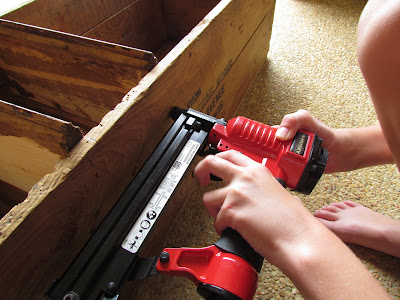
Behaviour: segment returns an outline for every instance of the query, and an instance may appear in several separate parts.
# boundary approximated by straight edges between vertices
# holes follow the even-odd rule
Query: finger
[[[222,188],[220,189],[215,190],[205,193],[203,196],[203,202],[209,214],[215,218],[219,212],[223,204],[227,194],[226,188]]]
[[[306,130],[305,126],[306,127],[310,127],[307,125],[312,117],[306,110],[300,110],[294,113],[285,115],[281,122],[280,126],[277,131],[276,134],[277,138],[283,140],[287,140],[293,138],[298,130],[298,129],[302,129]]]
[[[308,131],[315,131],[316,122],[319,121],[311,115],[308,111],[302,109],[297,111],[297,112],[285,115],[281,122],[280,126],[276,133],[277,138],[281,140],[287,140],[293,138],[298,130],[301,129]]]
[[[253,164],[257,163],[252,159],[245,155],[237,151],[233,150],[229,150],[227,151],[221,152],[215,155],[226,160],[238,166],[243,167],[247,167],[252,165]]]
[[[232,207],[226,202],[225,201],[215,219],[214,224],[214,226],[217,232],[221,237],[224,230],[229,227],[235,230],[236,230],[235,226],[232,223]]]
[[[296,133],[299,129],[315,133],[326,140],[331,140],[333,134],[331,129],[326,125],[313,116],[307,111],[302,109],[294,113],[286,115],[282,120],[279,128],[276,133],[277,138],[283,141],[288,140],[294,137]]]
[[[228,184],[229,184],[235,175],[236,172],[238,171],[236,165],[225,159],[221,157],[214,155],[209,155],[198,164],[195,169],[195,174],[199,181],[200,185],[205,186],[209,184],[210,180],[210,175],[212,174],[220,178]]]
[[[314,119],[313,121],[314,118],[307,110],[301,109],[293,113],[285,115],[281,122],[281,126],[295,127],[301,128],[305,126],[313,125]]]
[[[294,137],[295,134],[299,128],[298,119],[298,115],[297,117],[298,112],[290,114],[288,114],[284,116],[275,134],[277,138],[283,141],[288,140]]]

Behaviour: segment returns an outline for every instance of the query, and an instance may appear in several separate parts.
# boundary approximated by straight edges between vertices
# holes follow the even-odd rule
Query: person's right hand
[[[226,186],[205,193],[202,199],[207,210],[215,219],[215,229],[220,236],[228,226],[237,231],[253,248],[257,252],[264,257],[271,263],[283,268],[285,263],[282,259],[287,253],[303,247],[304,243],[308,246],[310,234],[308,228],[313,232],[315,228],[322,224],[313,217],[300,201],[283,188],[265,166],[234,150],[230,150],[214,155],[210,155],[203,159],[195,168],[195,173],[201,186],[207,186],[210,182],[211,173],[223,180]]]

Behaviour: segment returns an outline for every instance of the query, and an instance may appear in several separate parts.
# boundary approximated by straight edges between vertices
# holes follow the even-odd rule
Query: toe
[[[345,201],[342,203],[348,207],[352,207],[361,206],[361,205],[355,202],[349,200]]]
[[[338,212],[342,210],[341,208],[335,205],[335,203],[331,204],[327,206],[325,206],[319,210],[335,213]]]
[[[314,213],[315,217],[329,221],[336,221],[338,218],[337,214],[334,212],[330,211],[326,209],[321,209],[319,210],[318,210]]]

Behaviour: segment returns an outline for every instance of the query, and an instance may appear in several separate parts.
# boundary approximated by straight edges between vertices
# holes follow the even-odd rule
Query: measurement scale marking
[[[127,235],[121,246],[126,250],[132,253],[137,253],[137,252],[159,216],[166,205],[171,196],[196,154],[201,145],[197,141],[189,140],[180,153],[156,191]]]

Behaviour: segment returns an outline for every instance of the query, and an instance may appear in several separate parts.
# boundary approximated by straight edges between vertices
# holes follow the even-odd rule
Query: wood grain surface
[[[150,52],[58,32],[0,19],[0,65],[7,77],[9,86],[13,89],[16,94],[75,115],[93,122],[99,123],[102,117],[117,104],[130,89],[134,86],[157,64],[154,55]]]
[[[64,159],[83,136],[78,127],[74,126],[70,123],[17,106],[0,100],[0,180],[4,181],[24,191],[28,191],[45,175],[53,171],[56,163],[61,159]]]
[[[32,298],[42,296],[53,280],[61,275],[130,181],[172,123],[168,115],[171,106],[191,107],[212,115],[228,118],[232,117],[250,83],[266,58],[275,1],[255,0],[244,1],[234,0],[223,0],[186,36],[124,97],[123,101],[104,117],[98,126],[94,127],[76,146],[70,156],[59,164],[53,173],[44,177],[30,192],[22,207],[15,207],[0,223],[1,230],[0,243],[0,285],[5,292],[5,297]],[[174,204],[178,206],[188,198],[184,192],[180,197],[175,197]],[[167,227],[171,219],[161,219],[160,228]],[[154,248],[160,247],[161,240],[155,242]],[[9,284],[10,275],[13,279],[13,285]],[[25,272],[20,272],[22,264]]]

